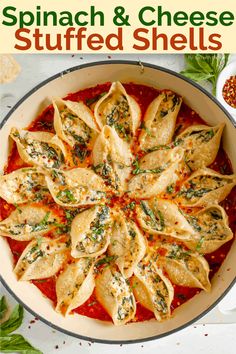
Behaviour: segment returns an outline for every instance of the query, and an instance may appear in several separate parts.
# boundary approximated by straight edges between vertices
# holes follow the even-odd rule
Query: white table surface
[[[139,344],[118,346],[119,345],[106,345],[86,342],[63,334],[52,329],[25,311],[25,315],[23,324],[17,332],[22,334],[35,346],[40,349],[45,354],[52,354],[56,353],[63,354],[81,353],[82,354],[89,353],[93,354],[101,353],[105,354],[114,353],[125,353],[130,354],[135,352],[144,354],[154,352],[162,354],[189,354],[190,350],[192,354],[206,353],[209,354],[231,354],[235,353],[236,326],[235,315],[223,315],[218,309],[214,309],[198,323],[167,337],[153,341]],[[88,55],[49,55],[31,54],[14,56],[22,68],[21,72],[14,82],[0,86],[0,121],[20,98],[36,85],[52,75],[66,69],[79,64],[101,60],[124,59],[140,60],[140,61],[153,63],[179,72],[184,66],[184,60],[182,55]],[[234,287],[226,298],[220,305],[223,309],[229,307],[233,302],[236,306],[236,288]],[[15,301],[2,286],[0,290],[0,295],[5,294],[11,307],[14,305]],[[236,55],[232,55],[230,60],[236,60]]]

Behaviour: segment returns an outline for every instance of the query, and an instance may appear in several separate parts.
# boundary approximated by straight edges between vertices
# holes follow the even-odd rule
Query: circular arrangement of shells
[[[154,313],[158,321],[168,318],[171,312],[170,308],[174,294],[173,284],[210,291],[209,266],[203,255],[213,252],[233,237],[225,211],[219,204],[229,193],[236,183],[236,175],[222,175],[208,168],[217,155],[224,126],[193,125],[174,138],[176,119],[183,99],[171,91],[162,92],[149,106],[141,124],[141,113],[139,105],[125,90],[121,83],[115,81],[107,94],[102,95],[91,111],[84,103],[58,99],[54,100],[54,127],[57,135],[45,132],[12,129],[10,136],[16,143],[20,158],[30,166],[0,177],[0,197],[16,207],[5,220],[0,221],[0,234],[18,241],[30,241],[17,262],[14,271],[20,281],[48,278],[56,274],[57,311],[65,315],[84,303],[95,290],[97,299],[107,311],[116,326],[135,319],[136,301]],[[79,158],[82,167],[74,168],[74,158]],[[137,136],[138,128],[142,132]]]

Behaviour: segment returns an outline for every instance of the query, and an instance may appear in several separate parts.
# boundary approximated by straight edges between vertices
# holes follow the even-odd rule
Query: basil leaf
[[[189,78],[197,82],[205,81],[209,79],[211,76],[212,78],[212,74],[210,74],[202,72],[196,72],[188,70],[184,70],[186,71],[182,71],[181,73],[188,78]]]
[[[16,305],[8,320],[1,324],[0,326],[0,330],[1,336],[4,336],[14,331],[18,328],[19,328],[22,323],[23,317],[23,308],[20,304]]]
[[[198,64],[198,65],[205,73],[210,74],[208,73],[213,73],[213,68],[209,65],[211,64],[208,64],[207,60],[205,60],[204,56],[199,54],[196,55],[196,60]]]
[[[39,350],[33,347],[29,342],[25,340],[23,336],[18,334],[10,334],[12,335],[4,336],[0,337],[0,349],[2,353],[10,353],[14,352],[22,354],[41,354],[43,353]]]
[[[7,310],[7,305],[6,301],[5,296],[2,296],[0,300],[0,318],[1,320],[4,316]]]
[[[215,94],[216,90],[216,85],[217,79],[220,73],[224,68],[227,64],[229,58],[229,54],[185,54],[186,68],[185,70],[181,71],[182,74],[191,79],[197,82],[204,81],[209,81],[212,85],[212,93]]]

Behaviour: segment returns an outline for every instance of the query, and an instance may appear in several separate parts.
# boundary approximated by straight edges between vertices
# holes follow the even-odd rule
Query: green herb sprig
[[[21,326],[23,319],[24,311],[22,306],[18,304],[13,310],[9,318],[0,325],[0,351],[3,353],[14,353],[12,352],[23,354],[42,354],[42,352],[31,345],[22,335],[18,334],[11,334]],[[3,318],[8,308],[7,305],[6,300],[3,295],[0,300],[0,318]]]
[[[212,84],[212,92],[215,96],[216,92],[216,85],[217,79],[220,73],[224,68],[227,64],[229,58],[229,54],[185,54],[186,68],[180,73],[196,82],[202,82],[207,81]]]

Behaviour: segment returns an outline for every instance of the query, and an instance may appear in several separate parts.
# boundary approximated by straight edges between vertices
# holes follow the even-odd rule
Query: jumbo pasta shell
[[[185,156],[184,161],[187,166],[191,171],[195,171],[199,169],[210,165],[215,159],[219,149],[222,134],[225,124],[223,123],[213,127],[202,125],[193,125],[188,128],[176,138],[175,143],[182,147],[185,151],[184,156]]]
[[[144,257],[146,249],[146,242],[144,237],[139,229],[135,223],[131,220],[126,219],[123,214],[119,213],[114,218],[114,223],[112,229],[111,238],[110,243],[108,249],[109,254],[117,257],[116,262],[120,271],[125,278],[128,278],[132,276],[134,269],[141,259]]]
[[[189,223],[186,218],[176,204],[170,200],[166,200],[158,198],[153,198],[146,201],[141,201],[141,204],[136,207],[137,218],[143,230],[151,234],[162,235],[166,235],[174,237],[181,240],[189,240],[194,233],[194,229]]]
[[[224,244],[229,241],[233,238],[233,233],[228,224],[228,219],[227,215],[225,211],[221,206],[217,205],[212,205],[188,217],[189,222],[193,224],[196,230],[195,232],[195,236],[189,240],[185,242],[186,246],[192,250],[203,254],[212,253]]]
[[[57,304],[56,309],[58,312],[62,312],[63,314],[67,314],[71,311],[84,303],[91,295],[95,286],[95,282],[94,278],[93,269],[94,264],[92,259],[86,258],[82,258],[77,260],[73,264],[68,264],[64,271],[61,273],[57,279],[56,284]]]
[[[77,144],[82,144],[86,148],[92,143],[98,132],[98,129],[93,116],[92,112],[82,101],[75,102],[68,100],[63,100],[58,98],[53,100],[54,114],[54,127],[57,134],[60,138],[72,147],[73,147]]]
[[[183,150],[178,148],[175,149],[155,151],[145,156],[138,162],[139,166],[135,168],[132,172],[135,176],[130,179],[128,186],[128,190],[131,197],[138,198],[150,198],[165,191],[168,185],[176,182],[179,178],[179,169],[180,163],[183,157]]]
[[[106,189],[102,179],[91,170],[84,168],[77,168],[67,171],[52,169],[45,177],[48,188],[55,202],[60,205],[66,207],[76,207],[80,206],[97,204],[103,202],[105,197],[105,191]]]
[[[106,206],[96,206],[78,214],[73,220],[71,226],[71,254],[74,258],[89,257],[95,257],[105,252],[108,246],[110,240],[111,224],[110,209]]]
[[[1,236],[5,236],[20,241],[26,241],[30,240],[37,235],[41,235],[46,233],[55,228],[55,225],[59,220],[58,216],[51,209],[44,205],[27,204],[19,207],[15,210],[5,219],[0,222],[0,232]]]
[[[156,146],[169,144],[171,141],[174,133],[177,116],[181,106],[182,98],[177,95],[171,91],[166,91],[157,96],[157,98],[152,101],[148,107],[144,117],[142,132],[141,132],[139,140],[141,149],[144,150],[152,149]]]
[[[39,169],[35,168],[22,168],[5,175],[0,176],[0,197],[7,201],[8,203],[13,204],[20,204],[36,200],[41,199],[44,194],[48,193],[45,180],[44,175]]]
[[[161,256],[157,256],[157,264],[161,264],[164,269],[168,274],[169,279],[175,284],[182,286],[189,287],[200,288],[210,292],[211,286],[209,279],[209,273],[210,269],[208,264],[204,257],[196,253],[184,249],[181,245],[173,243],[162,243],[159,250],[161,250]],[[158,248],[157,253],[158,255]]]
[[[68,253],[67,246],[64,240],[58,239],[40,238],[42,239],[32,240],[23,252],[16,265],[14,271],[19,280],[23,281],[41,279],[50,277],[54,275],[59,271],[66,260]]]
[[[120,82],[113,82],[110,89],[108,93],[101,98],[96,104],[94,110],[94,114],[97,122],[101,130],[106,125],[114,128],[121,139],[130,143],[140,123],[141,115],[140,107],[136,101],[129,95],[127,93],[124,88]]]
[[[195,172],[182,184],[179,192],[175,198],[177,202],[184,206],[192,207],[199,206],[207,206],[211,204],[216,204],[220,202],[225,199],[232,189],[236,184],[236,175],[223,175],[216,172],[208,168],[204,168]]]
[[[96,140],[93,150],[92,159],[95,172],[99,174],[104,180],[106,184],[112,187],[116,190],[121,192],[125,190],[127,183],[126,181],[130,174],[133,157],[128,144],[120,138],[114,129],[108,126],[104,126],[100,134]]]
[[[122,325],[128,322],[134,318],[136,311],[136,304],[134,296],[130,288],[125,279],[119,271],[117,271],[115,267],[105,267],[98,275],[96,279],[96,296],[98,300],[102,305],[111,317],[115,325]]]
[[[51,133],[36,131],[38,132],[33,132],[25,130],[19,130],[15,128],[12,128],[10,135],[12,139],[16,142],[18,151],[20,156],[23,161],[31,165],[34,165],[46,168],[59,168],[63,165],[66,154],[66,150],[64,145],[62,141],[55,135]]]
[[[150,254],[149,253],[137,266],[134,272],[134,276],[132,280],[133,289],[136,300],[140,302],[142,306],[148,309],[154,313],[157,320],[161,321],[170,317],[171,312],[170,307],[174,294],[174,290],[172,285],[166,276],[165,277],[161,269],[157,267],[154,261],[150,258]]]

